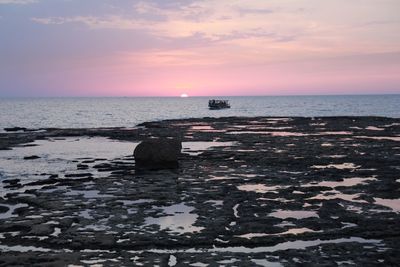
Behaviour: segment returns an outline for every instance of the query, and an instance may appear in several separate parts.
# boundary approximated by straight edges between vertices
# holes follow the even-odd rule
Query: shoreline
[[[44,132],[0,133],[0,149],[19,147],[13,150],[0,150],[21,165],[30,167],[51,161],[40,154],[28,154],[48,149],[66,157],[67,171],[45,172],[32,176],[2,180],[2,191],[6,193],[0,199],[0,216],[0,261],[4,264],[85,264],[125,265],[134,263],[168,265],[171,258],[186,264],[225,262],[245,265],[264,264],[295,266],[300,263],[334,265],[348,260],[358,265],[364,264],[385,265],[396,264],[400,259],[399,253],[400,185],[398,174],[400,163],[400,118],[342,116],[338,117],[232,117],[168,120],[142,123],[134,128],[113,128],[49,129]],[[185,143],[178,170],[135,171],[132,155],[134,144],[149,137],[178,137]],[[96,152],[93,156],[76,154],[72,148]],[[123,154],[107,154],[114,147]],[[23,159],[21,155],[40,157]],[[103,159],[96,151],[104,152]]]
[[[9,128],[4,128],[2,133],[0,131],[0,151],[22,143],[32,142],[34,140],[53,137],[68,136],[103,136],[117,139],[121,136],[128,139],[120,139],[130,141],[143,139],[137,136],[137,131],[139,136],[144,132],[140,128],[159,124],[164,125],[170,123],[177,123],[181,122],[194,123],[211,123],[220,121],[241,120],[253,120],[274,119],[285,118],[305,120],[309,119],[316,120],[322,119],[339,120],[359,119],[386,122],[400,123],[400,118],[381,116],[330,116],[308,117],[298,116],[300,117],[288,116],[271,117],[265,116],[229,116],[227,117],[214,117],[192,118],[158,120],[140,123],[132,127],[106,127],[62,128],[28,128],[16,126]],[[126,136],[128,133],[134,136],[127,138]],[[184,128],[179,130],[185,130]],[[10,129],[7,131],[4,129]]]

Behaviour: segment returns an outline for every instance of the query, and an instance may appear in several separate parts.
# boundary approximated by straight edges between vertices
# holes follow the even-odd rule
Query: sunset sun
[[[189,97],[188,94],[184,93],[183,92],[180,96],[181,98],[185,98]]]

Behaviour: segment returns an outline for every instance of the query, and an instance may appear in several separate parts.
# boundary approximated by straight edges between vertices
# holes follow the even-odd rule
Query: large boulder
[[[178,158],[181,152],[182,146],[181,142],[176,139],[158,138],[160,139],[150,139],[143,141],[135,148],[134,153],[135,160],[137,168],[142,169],[154,169],[177,168],[178,166]]]

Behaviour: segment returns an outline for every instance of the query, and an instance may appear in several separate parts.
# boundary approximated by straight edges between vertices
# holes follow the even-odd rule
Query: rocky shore
[[[242,266],[350,266],[354,265],[375,266],[397,266],[400,260],[400,119],[377,117],[272,118],[264,117],[244,118],[238,117],[159,121],[145,123],[134,128],[69,129],[34,129],[16,128],[0,134],[0,266],[24,265],[29,266]],[[134,149],[139,142],[150,137],[174,137],[183,141],[183,152],[179,157],[179,168],[164,170],[135,170]]]

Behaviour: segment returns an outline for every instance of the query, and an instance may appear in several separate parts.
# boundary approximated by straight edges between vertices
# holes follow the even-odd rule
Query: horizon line
[[[111,96],[100,96],[102,95],[94,96],[89,95],[85,96],[78,96],[80,95],[72,96],[14,96],[0,96],[0,99],[21,98],[21,99],[26,98],[190,98],[213,97],[288,97],[311,96],[372,96],[377,95],[375,96],[382,95],[400,95],[400,91],[399,93],[364,93],[356,94],[358,93],[344,94],[286,94],[278,95],[280,94],[260,95],[192,95],[194,96],[189,95],[186,97],[181,97],[180,95],[172,96],[164,96],[158,95],[150,96],[152,95],[146,96],[117,96],[119,95]]]

